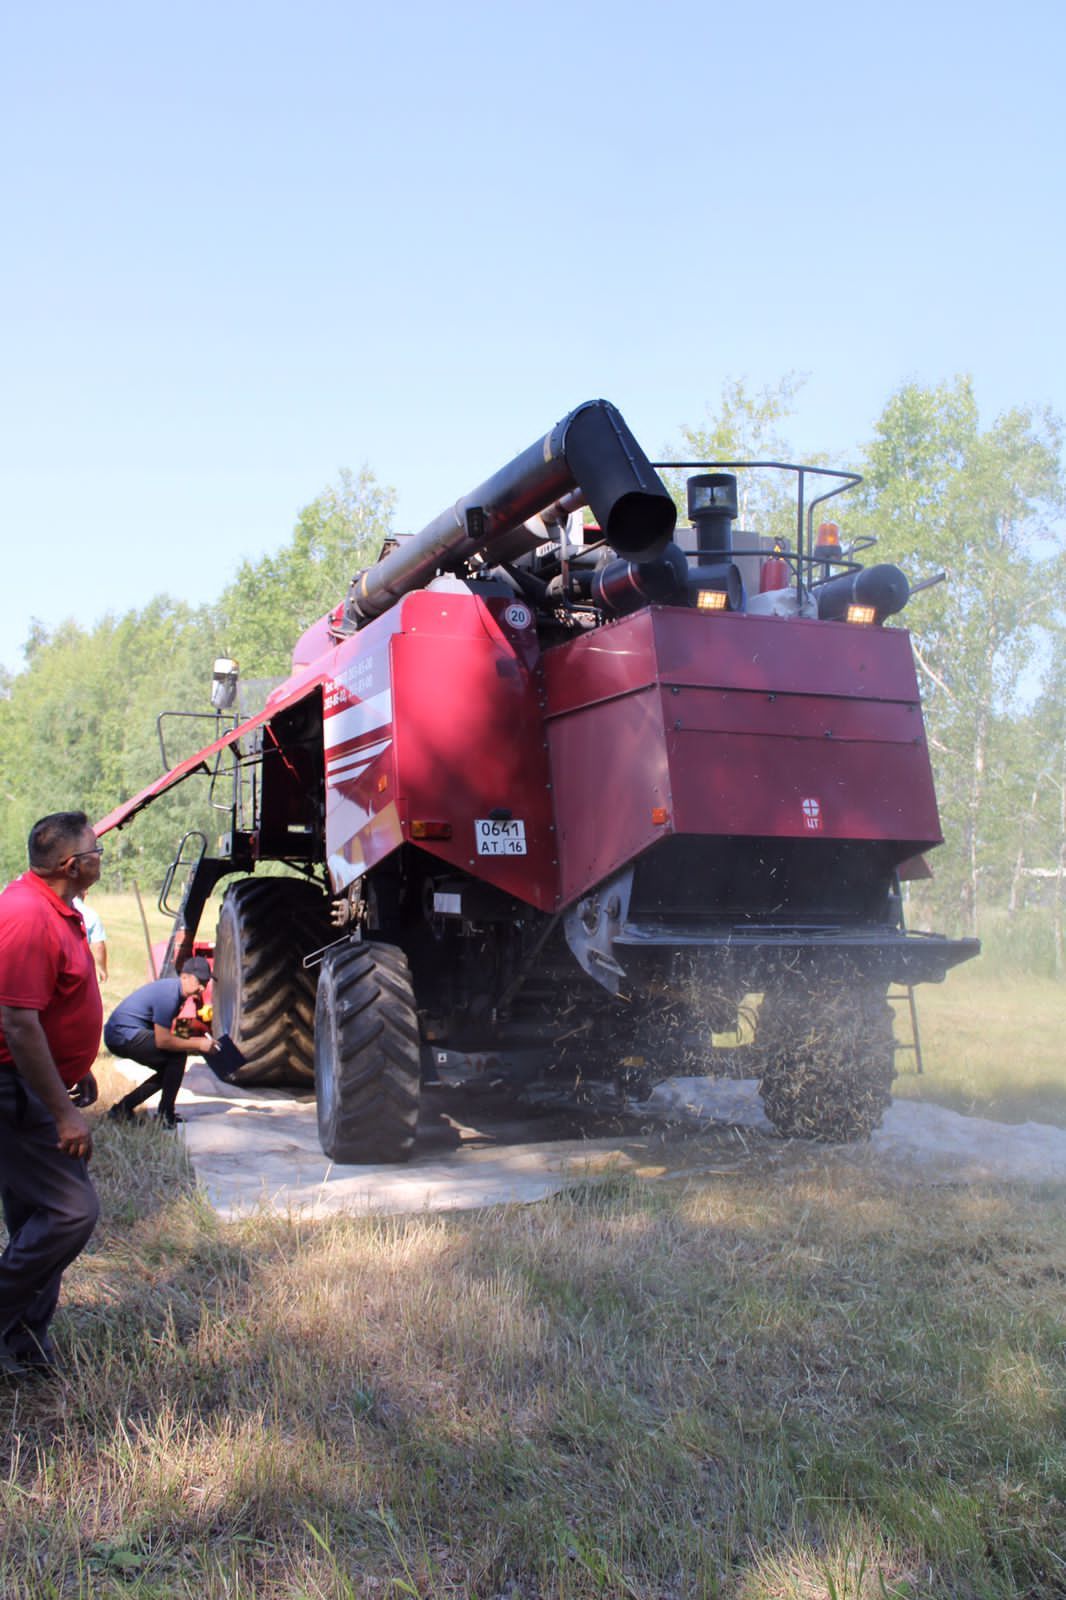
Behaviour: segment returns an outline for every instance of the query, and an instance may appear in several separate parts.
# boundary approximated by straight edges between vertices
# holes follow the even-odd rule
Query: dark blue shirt
[[[158,979],[142,987],[122,1001],[115,1009],[108,1020],[106,1034],[118,1042],[127,1042],[144,1030],[152,1031],[157,1023],[169,1031],[183,1004],[184,998],[180,977]]]

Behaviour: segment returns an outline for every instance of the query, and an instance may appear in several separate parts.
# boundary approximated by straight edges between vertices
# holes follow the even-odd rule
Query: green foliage
[[[36,638],[25,670],[13,679],[9,698],[0,703],[0,769],[5,774],[6,805],[0,835],[0,872],[9,877],[25,868],[25,837],[35,818],[54,810],[80,807],[95,819],[104,815],[123,797],[150,783],[163,769],[154,725],[162,703],[203,703],[216,641],[216,621],[210,611],[160,597],[140,612],[105,620],[89,633],[69,621],[50,636]],[[168,854],[173,848],[173,821],[148,813],[134,835],[118,836],[107,845],[106,880],[127,882],[143,868],[153,880],[157,873],[162,829],[168,830]]]
[[[750,461],[792,461],[791,447],[779,428],[794,412],[796,399],[804,380],[792,373],[777,382],[752,393],[743,379],[725,382],[717,408],[700,428],[681,428],[681,452],[685,459],[703,462]],[[795,544],[795,480],[792,474],[759,473],[738,474],[738,528],[781,538],[787,545]],[[685,474],[667,474],[681,517],[686,518]]]
[[[354,573],[375,560],[390,530],[395,492],[381,486],[365,466],[358,475],[342,470],[338,485],[327,488],[301,512],[291,541],[274,555],[242,564],[235,579],[221,596],[221,610],[226,622],[227,648],[248,676],[287,674],[293,647],[302,632],[343,599]]]
[[[694,457],[707,460],[748,459],[788,459],[790,447],[777,426],[794,413],[796,397],[804,380],[795,374],[788,374],[775,385],[767,385],[755,394],[750,394],[745,380],[729,380],[724,384],[718,405],[701,428],[682,427],[681,436],[686,450]]]
[[[1046,411],[1013,409],[983,430],[970,380],[960,378],[933,389],[908,383],[892,397],[878,421],[865,466],[864,505],[848,531],[876,533],[879,559],[896,561],[914,582],[944,570],[948,580],[914,600],[906,614],[918,661],[936,771],[944,829],[954,848],[938,861],[938,908],[951,925],[977,932],[980,901],[994,856],[1002,879],[1030,808],[1022,799],[1047,732],[1036,731],[1052,708],[1045,703],[1029,730],[1018,696],[1028,668],[1061,612],[1066,550],[1060,519],[1066,503],[1061,457],[1061,424]]]
[[[24,670],[0,685],[0,863],[0,874],[7,879],[24,869],[26,834],[35,819],[55,809],[82,808],[97,820],[156,779],[164,769],[155,719],[167,709],[205,713],[206,719],[168,727],[168,765],[193,752],[217,736],[208,698],[214,656],[235,653],[247,675],[288,673],[293,646],[303,630],[343,598],[353,572],[373,559],[388,532],[393,496],[365,470],[357,476],[347,472],[302,511],[289,544],[257,563],[246,562],[215,608],[194,608],[163,595],[119,618],[109,617],[88,631],[69,621],[51,633],[32,620]],[[200,827],[212,843],[228,822],[212,805],[209,778],[198,775],[145,810],[130,827],[108,838],[103,882],[109,888],[138,881],[154,892],[183,832]]]

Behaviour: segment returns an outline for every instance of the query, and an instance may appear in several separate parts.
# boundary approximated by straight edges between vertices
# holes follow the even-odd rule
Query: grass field
[[[467,1596],[495,1600],[722,1597],[726,1600],[1040,1600],[1066,1593],[1066,1188],[910,1188],[845,1167],[819,1182],[781,1172],[657,1184],[615,1179],[537,1204],[468,1214],[308,1222],[264,1215],[222,1225],[196,1192],[180,1142],[158,1130],[100,1127],[94,1165],[104,1216],[91,1247],[68,1274],[56,1332],[68,1373],[58,1386],[1,1393],[0,1594],[7,1600],[69,1596],[243,1600],[350,1600],[357,1596]],[[1055,1076],[1064,1005],[1053,985],[1000,990],[983,974],[958,974],[923,1005],[926,1076],[901,1078],[900,1090],[991,1113],[1063,1119]],[[110,1001],[144,977],[135,906],[100,897],[116,960]],[[103,1062],[104,1105],[115,1089]]]
[[[929,985],[917,991],[925,1074],[920,1079],[912,1071],[912,1058],[900,1053],[896,1095],[927,1099],[963,1112],[1010,1122],[1035,1121],[1066,1127],[1066,984],[1016,976],[998,977],[981,958],[949,975],[944,985]],[[907,1023],[902,1019],[897,1025],[897,1037],[908,1037]]]

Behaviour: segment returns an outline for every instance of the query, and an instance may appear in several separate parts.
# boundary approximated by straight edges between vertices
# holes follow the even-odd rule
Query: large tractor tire
[[[311,883],[289,878],[246,878],[227,889],[221,908],[216,935],[213,976],[214,1029],[230,1036],[247,1060],[234,1076],[244,1086],[310,1086],[313,1081],[313,1037],[316,971],[303,969],[303,956],[328,944],[336,936],[329,919],[329,902],[321,890]]]
[[[418,1020],[406,956],[392,944],[357,942],[331,949],[321,965],[316,1004],[314,1058],[319,1138],[325,1154],[344,1165],[405,1161],[414,1145],[418,1115],[420,1078],[420,1041]]]
[[[893,1021],[884,983],[840,982],[809,985],[783,982],[765,992],[757,1021],[756,1048],[761,1068],[760,1092],[767,1117],[779,1134],[828,1142],[848,1142],[866,1139],[878,1127],[891,1100],[891,1085],[895,1075]]]

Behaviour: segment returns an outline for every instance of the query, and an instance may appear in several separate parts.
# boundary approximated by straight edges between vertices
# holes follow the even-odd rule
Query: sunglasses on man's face
[[[95,856],[102,859],[104,852],[102,847],[97,846],[90,850],[72,853],[62,860],[58,865],[63,867],[72,860]]]

